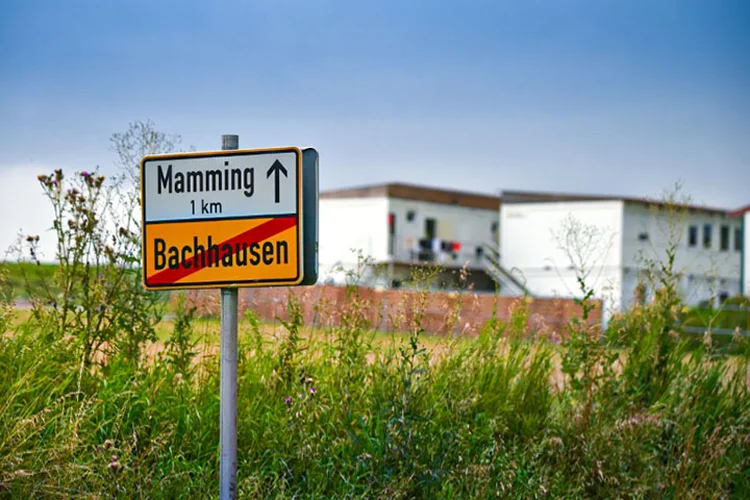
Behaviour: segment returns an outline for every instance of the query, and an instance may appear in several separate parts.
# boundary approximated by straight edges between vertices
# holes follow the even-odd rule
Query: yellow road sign
[[[240,286],[298,285],[304,277],[302,197],[302,153],[297,147],[259,150],[245,150],[146,156],[141,163],[141,184],[143,215],[143,282],[147,289],[195,288]]]

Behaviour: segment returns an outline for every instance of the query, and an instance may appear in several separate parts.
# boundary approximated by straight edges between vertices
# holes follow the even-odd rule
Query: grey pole
[[[238,288],[221,288],[221,295],[220,380],[220,500],[236,500],[237,442],[237,375],[238,341]],[[222,150],[233,150],[238,149],[240,138],[236,135],[222,135]]]

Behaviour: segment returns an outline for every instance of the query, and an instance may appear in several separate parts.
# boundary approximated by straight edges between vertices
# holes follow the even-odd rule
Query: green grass
[[[743,497],[750,488],[750,399],[747,386],[747,348],[732,359],[699,348],[684,352],[674,343],[663,375],[666,384],[656,392],[643,388],[654,380],[637,376],[648,364],[644,349],[649,339],[633,336],[614,350],[619,366],[583,390],[565,382],[557,366],[571,346],[551,346],[524,336],[524,314],[517,315],[509,324],[489,323],[480,336],[455,341],[425,336],[417,330],[400,334],[375,333],[358,317],[355,299],[341,328],[330,330],[305,328],[292,306],[290,322],[259,324],[251,316],[241,321],[238,403],[238,490],[241,498],[375,498],[694,497]],[[80,343],[74,335],[50,336],[47,316],[16,318],[0,341],[0,498],[69,497],[168,498],[215,498],[218,488],[219,361],[217,357],[218,320],[195,318],[180,308],[175,318],[158,326],[158,347],[135,360],[117,352],[103,353],[90,367],[81,366]],[[593,401],[590,415],[583,417],[587,401]]]
[[[54,276],[58,268],[58,264],[43,264],[8,262],[0,262],[0,272],[5,273],[6,279],[4,285],[9,294],[19,300],[29,299],[30,297],[46,295],[45,291],[50,290],[53,295],[58,294],[60,290],[54,287]]]
[[[688,308],[682,322],[683,326],[729,330],[733,330],[737,328],[744,331],[750,331],[750,299],[746,298],[737,297],[726,300],[719,308]]]

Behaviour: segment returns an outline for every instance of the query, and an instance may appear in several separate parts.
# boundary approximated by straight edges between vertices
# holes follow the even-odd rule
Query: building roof
[[[502,191],[501,196],[496,196],[401,183],[388,183],[325,191],[320,193],[321,199],[343,199],[384,197],[427,202],[492,210],[497,210],[501,204],[589,201],[622,201],[627,203],[664,208],[668,204],[663,200],[612,195],[560,193],[512,190]],[[738,217],[750,210],[750,204],[735,211],[693,204],[677,203],[677,207],[686,209],[692,212],[700,212]]]
[[[732,217],[739,217],[745,214],[746,213],[750,212],[750,204],[730,212],[729,215]]]
[[[365,198],[380,197],[394,198],[434,203],[492,210],[499,210],[500,197],[488,195],[399,183],[382,184],[326,191],[320,193],[320,198],[325,199]]]
[[[622,201],[627,203],[663,208],[669,204],[663,200],[620,196],[612,195],[599,195],[522,191],[503,191],[501,194],[501,202],[510,204],[527,203],[564,202],[587,201]],[[729,210],[692,204],[678,203],[674,206],[696,212],[701,212],[715,214],[732,215]]]

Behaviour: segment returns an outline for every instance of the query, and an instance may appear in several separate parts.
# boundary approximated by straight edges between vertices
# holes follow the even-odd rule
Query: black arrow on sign
[[[286,169],[280,161],[276,160],[272,165],[267,172],[267,178],[271,176],[275,172],[275,203],[279,203],[280,199],[280,173],[283,173],[284,177],[288,177],[288,173]]]

